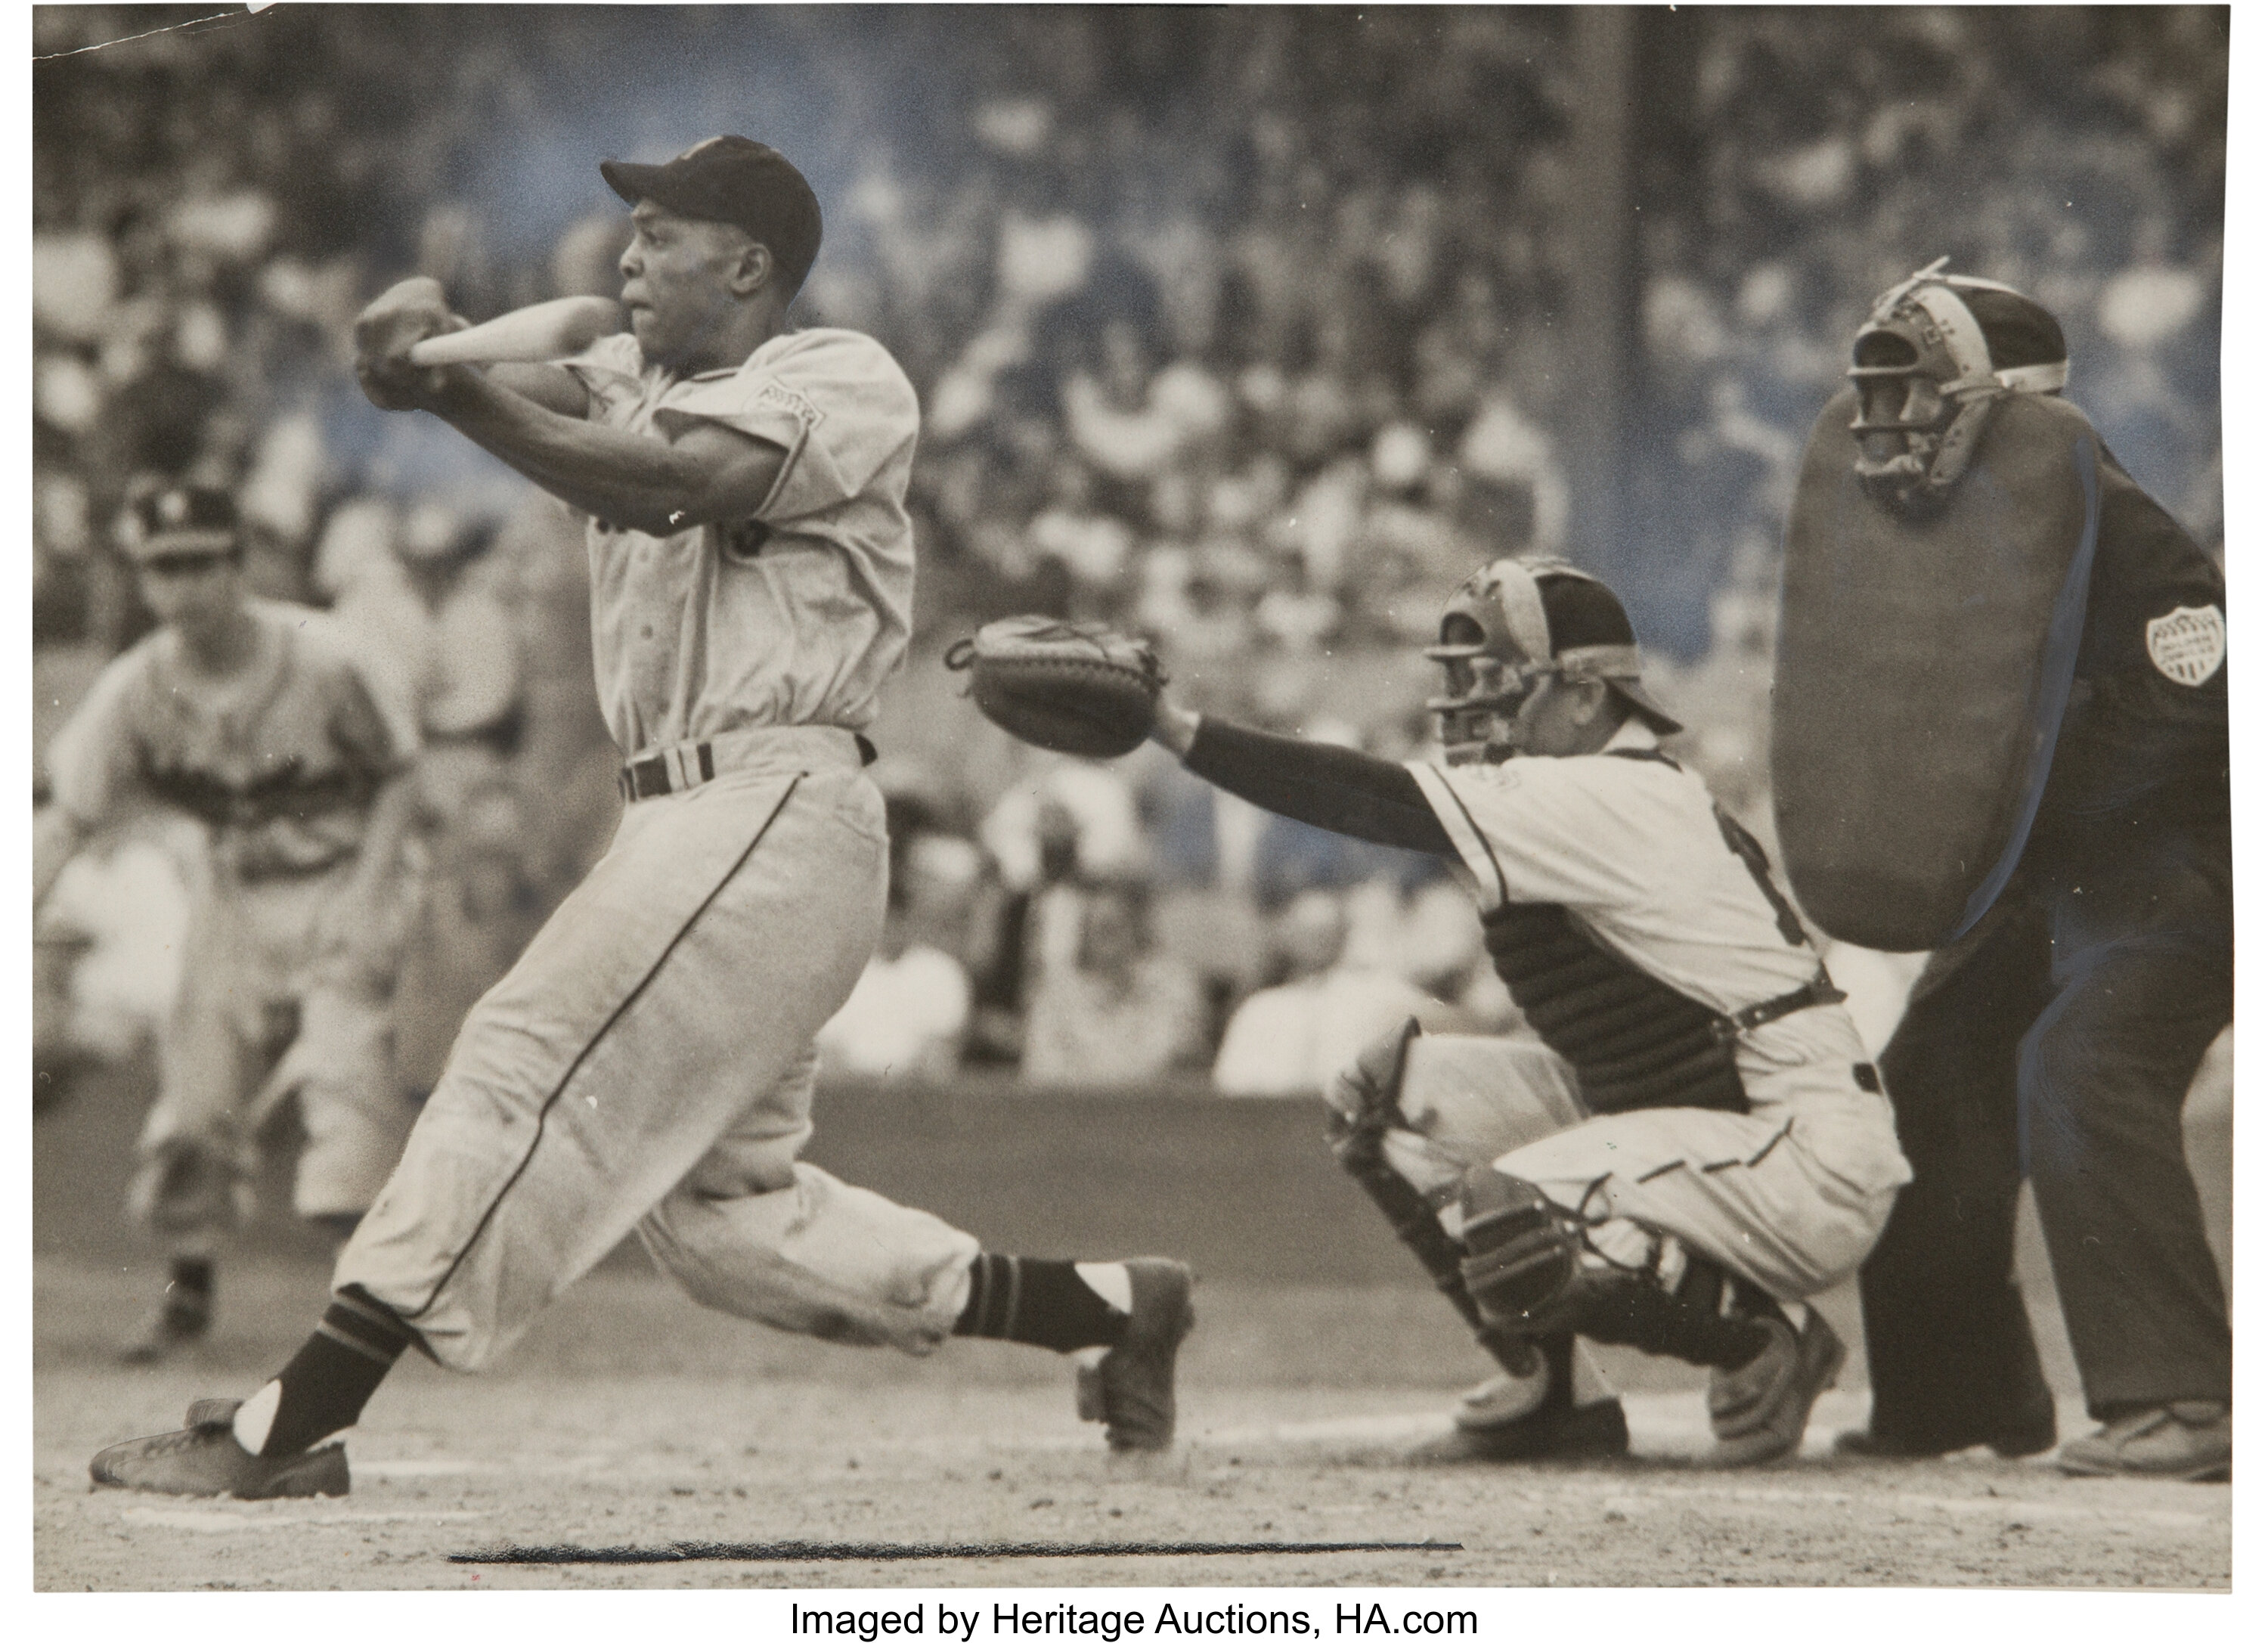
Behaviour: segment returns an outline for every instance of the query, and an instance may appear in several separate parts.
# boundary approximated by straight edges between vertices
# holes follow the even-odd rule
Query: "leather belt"
[[[1810,1007],[1845,1002],[1848,995],[1834,987],[1823,970],[1803,987],[1764,1002],[1719,1018],[1712,1029],[1719,1039],[1727,1042],[1756,1028]]]
[[[624,763],[617,776],[618,788],[626,804],[689,790],[714,779],[720,770],[712,741],[685,745]],[[878,756],[877,749],[863,733],[852,733],[862,766],[873,764]]]

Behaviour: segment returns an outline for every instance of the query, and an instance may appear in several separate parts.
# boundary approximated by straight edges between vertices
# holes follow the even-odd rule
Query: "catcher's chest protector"
[[[1788,879],[1805,910],[1832,936],[1872,948],[1906,952],[1946,945],[1980,917],[2014,872],[2041,798],[2075,670],[2100,512],[2095,433],[2083,414],[2057,399],[2011,393],[1996,404],[1967,471],[1940,507],[1911,514],[1867,496],[1854,470],[1854,392],[1845,390],[1822,412],[1805,453],[1786,543],[1770,747],[1776,822]]]
[[[1484,939],[1496,969],[1528,1021],[1547,1045],[1573,1065],[1586,1101],[1594,1114],[1644,1108],[1704,1108],[1746,1113],[1749,1106],[1723,1018],[1709,1007],[1643,971],[1590,937],[1563,905],[1515,902],[1483,915]]]

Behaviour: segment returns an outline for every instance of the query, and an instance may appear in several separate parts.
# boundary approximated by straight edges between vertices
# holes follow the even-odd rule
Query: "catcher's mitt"
[[[945,653],[946,667],[970,674],[970,695],[987,718],[1023,740],[1049,750],[1091,757],[1114,757],[1139,746],[1152,726],[1157,694],[1167,679],[1150,644],[1094,623],[1071,623],[1044,616],[1021,615],[986,623],[973,637],[959,640]]]

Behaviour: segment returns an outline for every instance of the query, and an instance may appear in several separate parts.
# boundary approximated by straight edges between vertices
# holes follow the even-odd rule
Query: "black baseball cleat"
[[[91,1462],[90,1471],[94,1486],[192,1497],[232,1497],[245,1500],[347,1495],[351,1483],[343,1447],[336,1442],[288,1455],[268,1457],[249,1455],[236,1440],[231,1425],[241,1400],[201,1399],[190,1404],[184,1430],[130,1440],[103,1450]]]
[[[1566,1462],[1616,1459],[1629,1453],[1629,1432],[1621,1400],[1609,1396],[1578,1406],[1573,1401],[1573,1340],[1565,1334],[1539,1337],[1532,1343],[1543,1385],[1539,1395],[1530,1389],[1535,1377],[1506,1374],[1493,1378],[1464,1395],[1450,1433],[1419,1445],[1404,1457],[1412,1463]]]
[[[1550,1404],[1521,1418],[1489,1426],[1456,1425],[1448,1433],[1419,1445],[1404,1458],[1417,1464],[1586,1461],[1619,1458],[1629,1452],[1629,1433],[1623,1404],[1617,1397],[1578,1406],[1567,1402]]]
[[[1174,1376],[1178,1349],[1196,1321],[1190,1297],[1195,1279],[1189,1267],[1175,1261],[1144,1257],[1124,1262],[1131,1281],[1131,1309],[1123,1339],[1092,1367],[1080,1367],[1077,1378],[1077,1404],[1079,1418],[1104,1422],[1109,1448],[1119,1453],[1154,1453],[1171,1448],[1176,1422]]]

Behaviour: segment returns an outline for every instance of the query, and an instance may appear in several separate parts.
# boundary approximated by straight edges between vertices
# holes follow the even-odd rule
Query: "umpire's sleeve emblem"
[[[2146,623],[2146,645],[2151,660],[2159,672],[2176,682],[2191,687],[2199,687],[2220,667],[2226,657],[2226,626],[2221,610],[2211,605],[2200,608],[2178,607],[2168,614]]]

